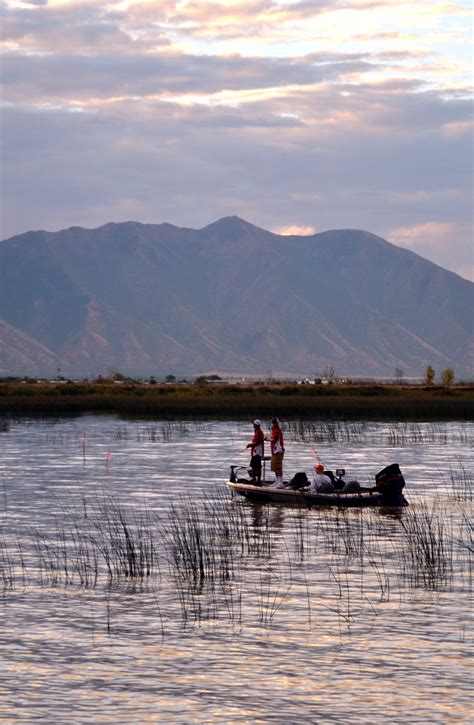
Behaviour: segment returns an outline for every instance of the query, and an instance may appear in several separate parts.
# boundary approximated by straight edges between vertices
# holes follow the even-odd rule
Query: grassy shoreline
[[[474,385],[431,386],[363,384],[303,385],[279,383],[244,385],[187,384],[183,385],[132,383],[117,384],[108,382],[88,383],[0,382],[0,417],[50,417],[79,416],[87,413],[116,414],[126,417],[171,418],[242,418],[277,416],[288,419],[304,418],[316,420],[415,420],[422,421],[473,420]]]

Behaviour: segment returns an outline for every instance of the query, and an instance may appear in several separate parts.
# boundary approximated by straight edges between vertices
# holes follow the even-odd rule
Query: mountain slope
[[[310,375],[320,374],[329,364],[345,375],[392,375],[397,366],[409,374],[421,375],[428,363],[441,370],[453,366],[458,377],[472,375],[473,340],[472,317],[474,284],[370,233],[356,230],[335,230],[305,237],[282,237],[234,217],[227,217],[196,231],[167,224],[111,223],[92,230],[75,227],[55,233],[31,232],[0,242],[0,320],[0,374],[23,373],[27,358],[37,374],[54,374],[53,365],[68,374],[98,374],[112,365],[129,374],[196,374],[210,369],[262,374],[269,370]],[[12,343],[13,330],[23,344]]]

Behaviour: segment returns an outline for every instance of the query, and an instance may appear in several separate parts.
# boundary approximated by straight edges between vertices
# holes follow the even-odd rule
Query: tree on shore
[[[454,381],[454,371],[451,367],[441,372],[441,378],[442,384],[447,386],[451,385]]]
[[[430,365],[428,365],[425,370],[425,381],[427,385],[431,385],[433,383],[435,376],[435,372],[434,368]]]
[[[202,375],[196,378],[194,382],[194,385],[201,386],[203,386],[207,385],[208,381],[208,379],[206,376],[202,376]]]

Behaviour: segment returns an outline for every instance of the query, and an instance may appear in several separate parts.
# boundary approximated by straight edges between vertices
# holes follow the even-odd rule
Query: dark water
[[[340,512],[253,505],[232,499],[225,486],[229,464],[248,460],[242,450],[251,436],[250,426],[218,422],[188,423],[132,422],[90,416],[75,421],[12,423],[1,435],[0,528],[0,722],[118,723],[371,722],[468,723],[471,716],[472,495],[470,474],[474,425],[467,424],[415,425],[366,424],[330,431],[286,426],[286,472],[311,471],[315,450],[327,466],[347,468],[348,476],[370,484],[377,470],[398,461],[405,475],[410,506],[401,512],[370,510]],[[130,548],[143,554],[132,574],[116,563],[125,546],[124,521]],[[186,554],[186,547],[198,531],[199,546]],[[203,556],[202,569],[191,555],[197,549]]]

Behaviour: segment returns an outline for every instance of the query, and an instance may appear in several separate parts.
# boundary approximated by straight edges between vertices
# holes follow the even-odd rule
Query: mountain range
[[[57,232],[31,231],[0,242],[0,375],[55,375],[59,367],[64,376],[93,376],[113,368],[127,375],[194,375],[213,372],[225,373],[323,376],[327,368],[346,376],[392,377],[397,368],[407,375],[422,376],[428,363],[438,371],[452,367],[458,379],[472,377],[473,347],[473,283],[373,234],[358,230],[334,230],[307,236],[281,236],[234,217],[224,218],[198,230],[166,224],[109,223],[96,229],[73,227]]]

